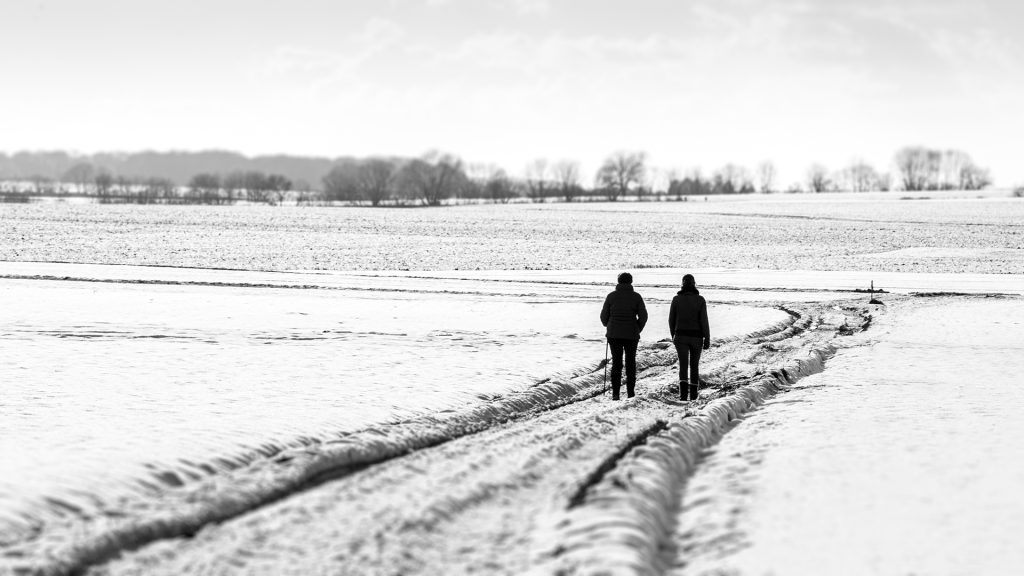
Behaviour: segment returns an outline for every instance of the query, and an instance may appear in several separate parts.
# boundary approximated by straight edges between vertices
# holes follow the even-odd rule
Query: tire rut
[[[567,379],[544,382],[528,390],[459,413],[425,417],[351,435],[339,441],[287,451],[232,474],[186,490],[172,491],[157,509],[146,509],[137,516],[94,519],[43,532],[38,538],[0,549],[0,557],[26,574],[82,574],[113,559],[162,541],[188,538],[232,520],[246,517],[326,485],[371,472],[386,464],[418,453],[438,451],[453,441],[472,439],[500,426],[528,427],[548,415],[560,418],[566,410],[604,393],[602,373],[597,369],[582,369]],[[637,366],[645,379],[665,374],[665,369],[675,363],[675,353],[668,342],[657,342],[644,349]],[[732,350],[743,343],[788,332],[800,316],[790,311],[791,318],[758,332],[721,341],[715,349]],[[470,495],[464,502],[476,502],[481,499]],[[582,477],[594,472],[591,464]],[[577,491],[578,477],[570,483]],[[607,445],[599,460],[607,458]],[[442,508],[459,509],[454,504]]]
[[[865,329],[870,323],[870,314],[862,305],[844,307],[843,322],[836,324],[824,323],[821,313],[807,314],[793,312],[800,317],[787,332],[787,338],[801,340],[786,343],[786,350],[779,350],[780,338],[758,339],[754,356],[762,355],[762,362],[769,367],[754,372],[742,381],[732,381],[707,396],[701,412],[671,419],[665,430],[650,437],[646,443],[618,460],[618,465],[589,491],[584,502],[575,502],[559,515],[550,534],[546,535],[547,549],[538,557],[538,572],[564,576],[595,573],[626,573],[659,574],[675,564],[677,552],[672,545],[676,519],[687,479],[694,473],[705,451],[719,441],[743,415],[800,378],[824,370],[824,363],[835,351],[834,339]]]

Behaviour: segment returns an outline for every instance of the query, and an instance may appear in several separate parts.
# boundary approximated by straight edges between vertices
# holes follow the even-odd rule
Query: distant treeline
[[[39,179],[51,182],[75,183],[75,179],[68,179],[69,172],[90,172],[94,175],[105,173],[138,181],[151,178],[166,179],[179,186],[185,186],[194,175],[202,173],[224,174],[253,171],[282,175],[301,186],[316,186],[333,165],[347,159],[337,158],[273,155],[249,157],[235,152],[214,150],[194,152],[177,151],[159,152],[72,154],[63,151],[19,152],[8,155],[0,152],[0,180],[22,180],[27,181]]]
[[[810,167],[805,181],[793,183],[781,191],[776,185],[776,168],[771,162],[763,162],[753,170],[730,163],[704,177],[698,169],[681,173],[651,167],[643,152],[616,152],[604,160],[589,186],[585,185],[577,162],[539,159],[526,166],[521,175],[515,178],[496,166],[468,165],[454,155],[432,152],[418,158],[318,158],[279,156],[246,157],[233,152],[153,152],[75,156],[62,152],[21,152],[11,155],[0,154],[0,195],[7,201],[25,200],[27,196],[89,195],[103,202],[227,204],[242,201],[275,204],[291,201],[301,204],[359,204],[405,206],[436,206],[455,200],[506,203],[515,200],[536,202],[594,200],[615,201],[622,198],[683,200],[696,195],[798,192],[979,189],[991,184],[990,175],[962,151],[907,147],[895,153],[890,174],[859,161],[834,172],[817,163]]]

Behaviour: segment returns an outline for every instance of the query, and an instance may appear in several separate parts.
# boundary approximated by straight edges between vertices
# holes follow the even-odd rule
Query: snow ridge
[[[568,508],[553,524],[557,526],[555,537],[541,557],[548,557],[535,572],[557,574],[562,576],[599,573],[662,574],[671,567],[679,552],[672,548],[673,527],[685,484],[694,471],[702,452],[717,442],[738,418],[799,379],[822,371],[826,360],[835,353],[835,346],[828,344],[810,350],[804,358],[791,360],[778,368],[735,390],[728,396],[712,400],[696,415],[671,422],[663,433],[653,436],[629,454],[597,484],[591,487],[582,505]]]
[[[125,503],[121,514],[68,522],[64,525],[48,526],[29,540],[0,549],[0,570],[5,568],[5,558],[18,573],[43,576],[79,574],[126,551],[133,550],[162,539],[191,536],[207,525],[220,523],[319,484],[414,451],[428,448],[511,421],[520,419],[604,394],[604,376],[600,365],[594,369],[582,369],[559,378],[550,379],[521,392],[454,413],[430,415],[356,432],[338,440],[287,450],[229,474],[212,477],[197,484],[169,491],[155,503]],[[644,348],[637,362],[638,371],[671,365],[677,361],[671,342],[661,341]],[[790,317],[753,333],[716,340],[716,346],[743,340],[758,341],[789,330],[804,317],[798,311],[788,310]]]

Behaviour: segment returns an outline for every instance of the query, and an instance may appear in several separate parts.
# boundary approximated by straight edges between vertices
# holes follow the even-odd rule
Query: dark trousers
[[[681,388],[686,379],[686,375],[687,367],[689,367],[689,383],[694,386],[699,386],[699,362],[702,350],[703,342],[703,337],[679,336],[677,335],[674,340],[674,344],[679,358],[679,378]]]
[[[626,383],[627,397],[634,397],[636,377],[636,354],[639,340],[616,338],[607,338],[612,354],[612,373],[611,377],[612,387],[612,399],[618,399],[620,390],[623,365],[623,357],[625,354]]]

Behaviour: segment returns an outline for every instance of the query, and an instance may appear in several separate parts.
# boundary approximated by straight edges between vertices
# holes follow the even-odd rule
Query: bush
[[[1013,190],[1012,195],[1014,197],[1020,198],[1024,198],[1024,186],[1019,186]]]

